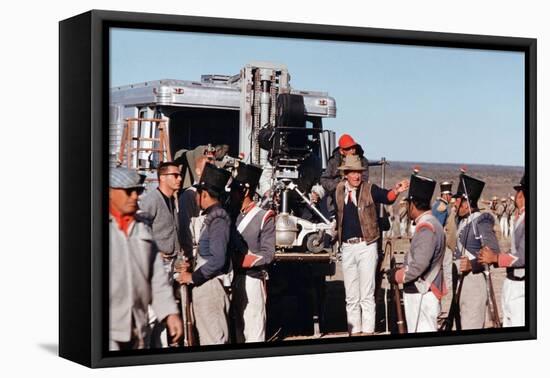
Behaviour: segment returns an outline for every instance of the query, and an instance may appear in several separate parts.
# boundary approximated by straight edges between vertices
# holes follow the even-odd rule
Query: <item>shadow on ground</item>
[[[58,344],[50,343],[44,343],[42,344],[38,344],[39,347],[47,352],[48,352],[57,356],[59,352],[59,349]]]

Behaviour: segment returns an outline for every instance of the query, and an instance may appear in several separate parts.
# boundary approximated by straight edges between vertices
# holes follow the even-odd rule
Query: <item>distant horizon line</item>
[[[467,163],[445,162],[435,162],[419,161],[397,160],[387,160],[388,163],[411,164],[418,164],[416,165],[428,164],[449,165],[464,166],[466,169],[470,166],[489,166],[496,167],[517,168],[525,168],[525,166],[523,165],[496,164],[492,163]],[[374,160],[379,160],[377,159],[371,159]]]

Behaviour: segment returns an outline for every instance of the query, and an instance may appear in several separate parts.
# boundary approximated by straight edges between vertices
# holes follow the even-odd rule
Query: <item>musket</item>
[[[182,314],[184,326],[184,346],[192,346],[196,345],[194,330],[194,325],[191,310],[191,299],[190,287],[186,284],[182,284],[180,287],[180,291],[182,306]]]
[[[486,278],[486,283],[487,299],[489,310],[493,324],[494,328],[502,328],[498,311],[497,304],[491,277],[490,269],[488,265],[484,263],[484,274]],[[469,214],[471,217],[472,212],[465,182],[464,177],[462,177],[462,181],[464,192],[465,199],[467,203]],[[481,247],[484,248],[483,239],[482,235],[478,234],[474,220],[471,225],[476,240],[480,240]],[[462,281],[460,284],[460,290],[462,285]],[[460,280],[463,281],[463,275]]]
[[[392,288],[394,293],[394,300],[396,312],[398,333],[403,334],[407,333],[407,326],[406,321],[404,316],[404,312],[401,303],[401,296],[399,286],[398,284],[392,284]],[[390,272],[393,272],[396,264],[395,262],[395,258],[393,254],[393,246],[391,242],[392,241],[388,241],[385,247],[385,251],[390,246],[390,256],[391,254],[390,263]]]
[[[453,285],[454,289],[451,304],[448,315],[444,322],[443,322],[439,328],[439,331],[451,331],[454,323],[456,326],[456,330],[461,332],[460,304],[460,300],[465,274],[464,274],[457,270],[459,277],[456,285]],[[461,256],[465,256],[465,247],[463,244],[462,247]],[[468,240],[469,231],[469,227],[466,231],[466,235],[465,239]]]
[[[443,322],[439,328],[439,331],[451,331],[454,323],[456,323],[456,330],[459,331],[461,330],[460,307],[459,299],[460,299],[464,276],[462,273],[459,278],[455,289],[453,292],[452,300],[448,315],[444,322]]]
[[[183,346],[192,346],[196,345],[194,330],[194,326],[191,308],[191,291],[189,285],[185,284],[180,284],[179,288],[180,296],[180,301],[184,331]],[[176,269],[178,269],[178,261],[180,264],[188,260],[181,252],[178,256],[176,263]]]

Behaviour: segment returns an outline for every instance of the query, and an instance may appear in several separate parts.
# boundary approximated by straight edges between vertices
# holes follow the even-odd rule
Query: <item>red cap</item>
[[[346,149],[357,145],[357,144],[351,136],[347,134],[343,134],[339,139],[338,146],[339,144],[339,148]]]

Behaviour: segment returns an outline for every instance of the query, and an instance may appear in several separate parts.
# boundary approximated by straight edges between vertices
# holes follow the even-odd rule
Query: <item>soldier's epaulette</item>
[[[495,221],[494,217],[491,213],[485,212],[484,213],[480,213],[482,214],[476,219],[477,224],[478,223],[486,222],[495,223]]]
[[[437,206],[437,211],[442,212],[444,212],[447,208],[447,204],[446,204],[442,201],[440,201],[440,203],[438,207]]]
[[[425,222],[418,224],[416,227],[416,232],[418,232],[422,229],[424,228],[428,229],[434,233],[435,233],[435,228],[431,223],[427,222]]]
[[[206,215],[204,222],[205,225],[209,225],[213,220],[217,218],[221,218],[229,222],[230,222],[230,219],[228,213],[221,207],[217,207],[213,209]]]
[[[265,224],[270,218],[275,217],[275,212],[272,210],[267,210],[262,219],[261,225],[260,228],[262,230]]]

